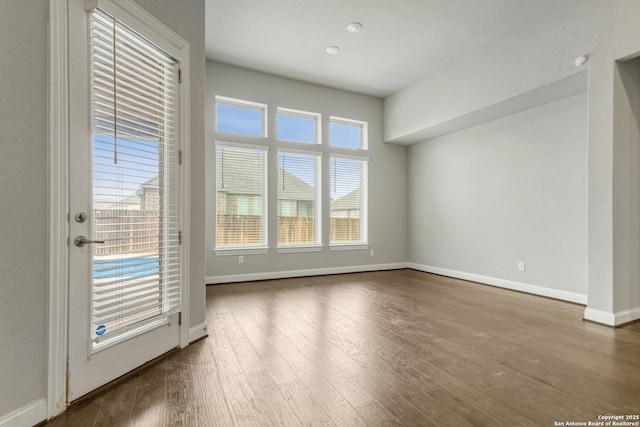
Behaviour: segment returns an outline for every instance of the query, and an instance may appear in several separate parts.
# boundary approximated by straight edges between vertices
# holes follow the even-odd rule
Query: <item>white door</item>
[[[181,276],[182,253],[180,244],[179,155],[178,109],[180,92],[178,77],[180,63],[135,29],[101,9],[85,11],[83,1],[71,0],[69,4],[70,24],[70,111],[69,196],[70,204],[68,397],[69,402],[178,346],[180,342]]]

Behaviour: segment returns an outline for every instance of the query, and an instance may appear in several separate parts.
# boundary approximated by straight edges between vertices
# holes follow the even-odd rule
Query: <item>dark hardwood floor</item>
[[[401,270],[211,286],[207,286],[207,317],[210,337],[164,358],[90,401],[73,407],[46,426],[234,426],[298,426],[307,425],[374,426],[554,426],[554,421],[596,421],[599,415],[640,415],[640,322],[616,329],[582,321],[582,306],[409,270]]]

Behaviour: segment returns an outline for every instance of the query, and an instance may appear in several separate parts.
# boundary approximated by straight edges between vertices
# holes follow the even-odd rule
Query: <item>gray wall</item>
[[[640,271],[636,267],[639,260],[625,255],[631,241],[640,240],[640,234],[631,240],[627,233],[640,231],[626,226],[635,214],[636,196],[624,197],[636,175],[625,154],[630,148],[629,141],[620,130],[635,126],[633,116],[625,113],[626,89],[617,74],[616,60],[640,56],[640,27],[634,18],[640,15],[640,2],[633,0],[564,0],[554,14],[548,16],[544,23],[532,22],[506,34],[385,99],[385,141],[394,140],[415,132],[431,128],[583,71],[588,71],[588,211],[587,215],[588,273],[588,309],[584,312],[587,318],[608,323],[640,318]],[[590,61],[577,69],[572,62],[578,55],[588,55]]]
[[[48,41],[47,24],[48,5],[46,0],[31,0],[27,8],[23,0],[1,0],[0,6],[0,112],[0,281],[0,416],[46,395],[47,288],[47,45]]]
[[[0,7],[0,135],[2,139],[0,163],[0,416],[46,396],[47,324],[47,100],[48,1],[44,0],[30,0],[27,6],[23,0],[1,0]],[[192,185],[191,288],[191,324],[196,325],[204,321],[205,308],[204,287],[205,270],[203,229],[204,219],[204,0],[175,1],[165,0],[138,0],[140,4],[191,43],[191,181]]]
[[[407,228],[407,213],[406,148],[382,143],[382,99],[328,88],[208,61],[207,66],[207,94],[206,98],[207,118],[207,220],[206,242],[207,254],[207,277],[259,273],[405,262],[407,258],[406,238]],[[321,113],[324,120],[330,115],[367,121],[369,125],[369,248],[375,250],[375,257],[369,257],[369,250],[329,251],[326,246],[322,252],[286,254],[277,254],[275,248],[276,218],[272,209],[269,226],[271,251],[266,255],[246,255],[244,264],[240,265],[236,256],[217,256],[213,251],[215,244],[214,220],[215,216],[215,179],[214,144],[216,137],[214,126],[214,95],[220,95],[268,104],[269,112],[275,111],[277,106]],[[274,195],[276,182],[272,181],[269,193]],[[270,129],[274,128],[270,122]]]
[[[409,147],[409,246],[410,260],[418,264],[513,281],[586,295],[587,267],[586,229],[587,183],[587,96],[583,93]],[[518,272],[518,261],[526,262],[526,272]]]
[[[614,100],[616,112],[614,126],[615,143],[614,155],[619,166],[614,173],[614,211],[619,220],[614,225],[614,237],[619,244],[614,247],[615,282],[629,284],[629,286],[621,287],[614,293],[614,300],[617,306],[623,307],[630,302],[634,302],[636,307],[640,307],[640,57],[636,59],[616,64],[615,85],[617,89]]]

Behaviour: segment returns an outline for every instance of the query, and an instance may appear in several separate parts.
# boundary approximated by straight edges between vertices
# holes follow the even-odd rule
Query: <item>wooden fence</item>
[[[262,216],[233,215],[217,215],[217,246],[228,246],[258,244],[262,242]],[[315,243],[315,219],[311,217],[278,217],[278,244]],[[360,218],[331,218],[331,241],[360,241]]]
[[[94,239],[105,240],[105,244],[93,246],[94,255],[110,255],[131,252],[143,254],[159,251],[158,238],[161,232],[161,224],[158,210],[96,210],[94,217]],[[262,240],[262,217],[246,215],[217,215],[217,246],[225,246],[259,244]],[[315,243],[315,219],[311,217],[278,217],[278,244]],[[360,241],[360,218],[331,218],[331,241]]]
[[[105,240],[105,244],[93,245],[94,255],[108,255],[132,252],[142,254],[159,252],[158,237],[162,233],[159,211],[155,210],[94,210],[94,233],[93,238],[99,240]]]

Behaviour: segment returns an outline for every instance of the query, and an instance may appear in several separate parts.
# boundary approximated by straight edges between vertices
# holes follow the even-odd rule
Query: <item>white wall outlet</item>
[[[524,262],[518,262],[518,270],[521,272],[525,272],[526,270],[526,263]]]
[[[373,257],[374,255],[374,251],[372,248],[370,251],[370,256]]]
[[[240,264],[244,264],[244,256],[240,255],[238,258],[238,263]]]

